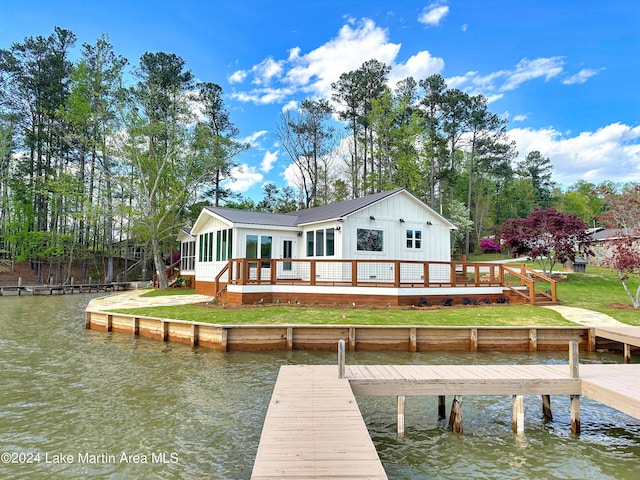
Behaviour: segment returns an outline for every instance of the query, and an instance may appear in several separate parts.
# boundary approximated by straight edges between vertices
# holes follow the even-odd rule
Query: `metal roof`
[[[279,214],[264,212],[259,212],[229,208],[208,206],[204,209],[234,223],[273,226],[295,227],[304,224],[313,223],[345,217],[357,211],[405,189],[399,188],[390,191],[378,193],[359,198],[322,206],[306,209],[284,214]]]

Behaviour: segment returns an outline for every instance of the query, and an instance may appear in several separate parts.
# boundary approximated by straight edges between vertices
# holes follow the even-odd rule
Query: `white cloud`
[[[277,60],[269,57],[250,69],[251,83],[256,86],[252,90],[232,92],[231,97],[239,101],[266,104],[286,101],[290,96],[299,93],[321,98],[331,98],[331,84],[339,79],[341,74],[359,68],[365,61],[376,59],[392,67],[390,78],[396,82],[408,76],[420,78],[442,71],[445,63],[441,58],[433,57],[427,50],[419,52],[412,56],[404,63],[396,61],[402,45],[390,42],[387,30],[376,25],[374,21],[366,18],[357,22],[350,18],[335,37],[307,53],[303,53],[299,47],[290,48],[287,60]],[[233,79],[241,76],[234,74]],[[272,84],[269,89],[266,84]]]
[[[516,142],[520,160],[530,152],[538,150],[543,156],[550,158],[554,168],[553,173],[555,180],[562,184],[568,185],[582,179],[596,183],[606,180],[619,181],[640,181],[640,126],[633,127],[619,123],[614,123],[601,128],[594,132],[584,132],[572,137],[566,137],[553,128],[536,130],[528,128],[520,129],[512,129],[508,131],[509,137]]]
[[[516,122],[522,122],[526,120],[528,118],[527,115],[526,115],[520,114],[522,115],[516,115],[513,117],[513,121]]]
[[[577,84],[581,84],[586,82],[590,78],[598,74],[598,71],[593,69],[586,68],[581,70],[577,73],[561,82],[566,85]]]
[[[515,71],[509,72],[506,80],[500,90],[507,91],[512,90],[518,87],[523,83],[530,80],[544,77],[546,81],[559,75],[563,70],[563,61],[562,57],[551,57],[547,58],[538,58],[533,60],[523,59],[517,65]]]
[[[423,79],[433,74],[441,72],[444,68],[444,60],[440,58],[431,56],[430,52],[426,51],[421,51],[412,56],[403,64],[393,64],[390,76],[390,82],[395,85],[399,81],[411,76],[416,79]]]
[[[282,112],[284,112],[292,110],[296,110],[298,107],[298,102],[295,100],[291,100],[285,104],[282,108]]]
[[[267,151],[264,156],[260,166],[260,171],[267,173],[273,168],[273,164],[278,160],[279,151],[277,150],[274,152]]]
[[[242,143],[247,143],[251,145],[253,147],[259,146],[259,139],[265,135],[267,134],[267,130],[261,130],[256,132],[255,132],[249,136],[239,140]]]
[[[232,178],[227,184],[231,191],[241,193],[248,191],[253,186],[262,182],[264,178],[264,176],[256,171],[255,167],[249,166],[245,163],[232,168],[230,174]]]
[[[451,77],[446,80],[448,88],[461,88],[471,94],[482,94],[494,100],[500,99],[503,93],[495,93],[514,90],[526,82],[540,78],[544,78],[547,81],[560,75],[563,71],[564,59],[560,57],[541,57],[531,60],[524,58],[513,68],[509,70],[500,70],[483,76],[477,71],[470,71],[463,75]]]
[[[439,25],[440,21],[449,13],[449,7],[440,3],[433,3],[428,6],[424,8],[421,14],[418,19],[419,22],[429,26],[435,26]]]
[[[230,84],[237,83],[242,83],[245,79],[247,76],[247,72],[243,70],[238,70],[229,75],[228,78],[227,78]]]

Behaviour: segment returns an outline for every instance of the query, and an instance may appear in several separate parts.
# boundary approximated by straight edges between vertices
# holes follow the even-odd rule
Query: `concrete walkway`
[[[566,319],[579,324],[592,327],[617,326],[623,326],[627,325],[606,314],[581,308],[556,305],[543,307],[559,312]]]
[[[194,303],[209,302],[213,300],[212,296],[201,295],[197,294],[189,295],[172,295],[152,297],[140,297],[151,290],[134,290],[96,298],[91,300],[87,308],[102,310],[134,308],[158,306],[166,306],[190,304]]]

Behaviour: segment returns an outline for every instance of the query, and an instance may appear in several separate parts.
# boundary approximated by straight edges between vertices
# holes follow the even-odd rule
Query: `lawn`
[[[179,305],[117,310],[117,312],[165,318],[221,324],[329,324],[374,325],[406,325],[461,326],[473,324],[479,326],[552,326],[575,325],[550,309],[525,305],[506,305],[429,308],[376,308],[340,306],[328,307],[297,305],[263,305],[234,307],[221,305]],[[614,307],[615,304],[630,305],[629,299],[624,291],[618,278],[612,270],[588,266],[585,274],[567,274],[565,280],[558,283],[558,296],[562,305],[579,307],[602,312],[630,325],[640,325],[640,311]],[[178,295],[194,294],[192,289],[171,289],[164,291],[149,291],[142,296]],[[637,283],[630,286],[635,290]]]

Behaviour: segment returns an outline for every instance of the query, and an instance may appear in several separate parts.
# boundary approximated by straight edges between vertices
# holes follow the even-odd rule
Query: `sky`
[[[552,161],[554,181],[565,188],[580,180],[596,183],[607,180],[617,182],[640,181],[640,3],[630,0],[463,0],[435,1],[327,0],[277,1],[239,0],[151,0],[3,0],[0,6],[0,48],[7,48],[29,36],[49,36],[57,26],[71,30],[77,37],[76,55],[83,43],[92,44],[105,32],[116,51],[135,66],[143,53],[160,51],[178,54],[198,80],[220,84],[231,119],[240,131],[239,138],[253,147],[239,156],[230,189],[249,197],[262,199],[262,186],[269,181],[281,187],[291,182],[291,160],[278,142],[276,131],[283,111],[296,108],[304,98],[331,98],[330,85],[343,73],[359,68],[363,62],[374,58],[391,66],[390,84],[411,75],[418,81],[436,73],[444,77],[449,87],[488,97],[490,110],[508,121],[508,136],[516,142],[519,159],[536,150]]]

